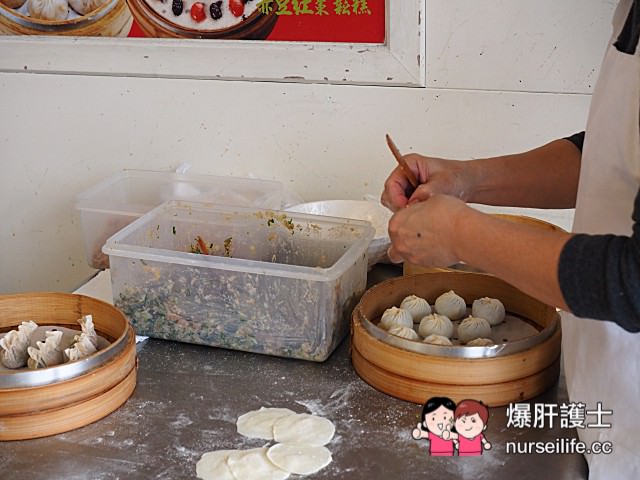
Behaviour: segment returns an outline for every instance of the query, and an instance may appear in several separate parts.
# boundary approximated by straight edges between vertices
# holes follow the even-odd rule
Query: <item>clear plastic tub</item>
[[[120,231],[108,240],[102,250],[110,257],[114,302],[128,317],[138,334],[178,341],[323,362],[348,332],[350,314],[366,287],[367,265],[367,248],[376,230],[367,222],[306,214],[180,201],[170,201],[153,210]],[[210,254],[195,253],[206,249]]]
[[[245,178],[136,170],[123,170],[88,189],[77,196],[76,207],[80,213],[80,220],[83,233],[86,259],[91,268],[109,268],[108,258],[101,250],[107,238],[142,215],[167,200],[190,200],[214,202],[220,204],[224,204],[276,209],[281,208],[284,196],[283,186],[280,182]]]

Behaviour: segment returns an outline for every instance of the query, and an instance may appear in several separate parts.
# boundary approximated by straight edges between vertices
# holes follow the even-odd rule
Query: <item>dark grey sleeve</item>
[[[572,143],[581,151],[583,150],[583,146],[585,137],[585,132],[584,131],[577,133],[568,137],[564,138]]]
[[[568,241],[561,253],[558,269],[558,275],[561,291],[570,310],[578,316],[611,321],[615,322],[627,331],[636,332],[640,331],[640,188],[635,199],[633,217],[634,224],[631,237],[612,235],[595,235],[577,234]]]

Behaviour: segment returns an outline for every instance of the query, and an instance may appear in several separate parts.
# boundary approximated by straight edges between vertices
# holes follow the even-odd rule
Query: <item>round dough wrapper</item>
[[[335,427],[333,423],[325,417],[303,413],[283,417],[274,424],[273,431],[275,441],[291,445],[299,445],[322,446],[330,442],[335,432]]]
[[[197,477],[203,480],[235,480],[232,473],[227,464],[227,458],[237,450],[218,450],[205,453],[197,463],[196,466],[196,473]]]
[[[289,477],[289,472],[285,471],[278,467],[270,461],[266,454],[268,448],[255,448],[257,449],[239,450],[230,454],[227,459],[227,464],[235,480],[284,480]]]
[[[274,464],[282,469],[294,474],[307,475],[317,472],[331,463],[332,459],[331,453],[325,446],[289,445],[280,443],[272,446],[267,452],[267,456]]]
[[[264,439],[269,440],[273,440],[273,426],[276,421],[285,416],[294,415],[297,413],[287,408],[273,408],[261,407],[260,409],[248,412],[240,416],[236,423],[238,433],[248,437]]]

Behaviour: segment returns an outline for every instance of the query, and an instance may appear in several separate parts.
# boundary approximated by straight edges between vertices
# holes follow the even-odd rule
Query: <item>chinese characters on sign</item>
[[[334,0],[329,2],[325,0],[262,0],[258,4],[258,9],[264,14],[268,14],[275,10],[275,15],[314,15],[329,15],[330,10],[337,15],[364,14],[372,15],[367,0]]]
[[[536,403],[532,405],[525,403],[511,403],[506,410],[507,418],[507,427],[522,428],[545,428],[552,429],[559,421],[559,426],[564,429],[573,428],[610,428],[612,424],[605,421],[605,417],[614,414],[611,410],[604,410],[601,402],[597,403],[596,409],[590,411],[584,403],[571,402],[571,403],[554,404]]]
[[[610,417],[614,411],[604,409],[601,402],[597,402],[595,409],[588,409],[585,403],[577,402],[571,402],[559,404],[536,403],[532,405],[527,403],[510,403],[506,411],[507,417],[507,427],[522,429],[526,428],[541,429],[552,429],[558,425],[561,429],[611,428]],[[612,454],[614,445],[609,441],[595,441],[590,444],[583,442],[576,438],[563,438],[556,438],[551,441],[512,441],[506,442],[505,449],[507,453],[524,454]]]

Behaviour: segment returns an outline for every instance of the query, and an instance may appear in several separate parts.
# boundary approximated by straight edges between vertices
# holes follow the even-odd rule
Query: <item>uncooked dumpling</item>
[[[414,326],[413,325],[413,320],[411,315],[408,311],[394,306],[386,309],[381,318],[379,326],[388,331],[390,327],[394,325],[410,327]]]
[[[36,323],[31,321],[21,323],[18,329],[9,331],[5,336],[0,339],[0,362],[7,368],[14,369],[21,368],[27,365],[28,356],[29,339],[30,335],[34,332],[37,327]]]
[[[435,308],[436,312],[447,317],[452,320],[457,320],[463,317],[466,313],[466,303],[464,299],[458,295],[452,290],[451,290],[437,297],[435,304]]]
[[[423,343],[446,346],[451,346],[453,345],[449,338],[440,335],[432,334],[424,338]]]
[[[459,340],[465,343],[478,338],[485,338],[489,336],[491,332],[491,327],[487,320],[483,318],[470,316],[462,321],[458,326],[457,333]]]
[[[419,323],[422,318],[431,313],[431,308],[428,302],[423,298],[419,297],[415,295],[410,295],[405,297],[401,303],[400,308],[408,311],[412,315],[413,323]]]
[[[81,326],[82,333],[74,337],[74,343],[71,347],[64,350],[66,357],[71,361],[75,361],[88,356],[96,352],[98,345],[98,337],[95,331],[91,315],[86,315],[78,321]]]
[[[505,308],[501,301],[497,299],[486,297],[474,300],[472,307],[472,316],[484,318],[493,326],[502,322],[505,318]]]
[[[418,335],[413,328],[402,326],[394,325],[387,331],[391,334],[403,338],[411,340],[420,340]]]
[[[69,361],[75,361],[86,357],[96,352],[97,349],[90,337],[83,333],[75,336],[75,342],[72,347],[65,349],[64,352]]]
[[[27,5],[28,11],[31,17],[46,20],[63,20],[67,19],[69,11],[67,0],[28,0]]]
[[[67,0],[72,9],[81,15],[84,15],[93,11],[108,1],[109,0]]]
[[[424,337],[434,334],[450,338],[453,334],[454,326],[450,319],[443,315],[437,314],[432,314],[426,316],[422,319],[418,328],[419,334]]]
[[[488,338],[476,338],[466,343],[467,346],[491,346],[495,345],[495,343],[492,339]]]
[[[27,363],[29,368],[33,369],[50,367],[64,362],[64,355],[61,349],[60,344],[63,334],[61,330],[45,331],[45,342],[40,341],[36,342],[37,347],[28,347],[28,353],[30,357]]]

